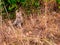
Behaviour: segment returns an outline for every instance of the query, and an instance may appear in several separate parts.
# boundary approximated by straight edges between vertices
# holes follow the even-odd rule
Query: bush
[[[40,3],[39,5],[39,0],[3,0],[8,11],[9,12],[13,11],[14,10],[18,9],[19,6],[22,6],[28,8],[32,7],[36,8],[39,7]]]
[[[10,20],[11,19],[15,18],[15,14],[11,12],[15,12],[15,10],[16,10],[20,7],[26,8],[24,9],[28,12],[26,13],[30,13],[31,11],[31,9],[32,7],[37,9],[40,5],[39,0],[2,0],[3,4],[3,8],[5,6],[7,8],[2,11],[3,13],[3,18],[7,18],[9,15]],[[7,17],[6,13],[5,15],[6,9],[9,14]]]

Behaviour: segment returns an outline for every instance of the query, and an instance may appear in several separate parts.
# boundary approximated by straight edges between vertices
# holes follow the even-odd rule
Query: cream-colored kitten
[[[16,27],[21,27],[21,25],[23,21],[22,12],[17,10],[16,13],[16,18],[14,22],[13,21],[13,25],[18,26]]]

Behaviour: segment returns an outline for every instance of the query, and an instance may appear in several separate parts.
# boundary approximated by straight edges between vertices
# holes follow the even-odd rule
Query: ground
[[[3,21],[1,30],[2,29],[1,31],[0,29],[0,45],[60,45],[60,14],[58,13],[47,13],[49,14],[45,14],[37,15],[37,14],[26,17],[23,18],[23,24],[21,28],[19,28],[15,26],[14,27],[12,23],[11,20],[6,20],[5,22]]]

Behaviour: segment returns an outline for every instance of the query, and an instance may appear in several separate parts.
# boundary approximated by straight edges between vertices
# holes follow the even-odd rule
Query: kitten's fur
[[[22,12],[17,10],[16,13],[16,18],[13,24],[14,25],[18,27],[21,27],[21,23],[23,22]]]

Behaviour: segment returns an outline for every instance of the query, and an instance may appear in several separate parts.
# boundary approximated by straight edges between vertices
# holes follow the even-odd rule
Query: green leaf
[[[17,5],[15,4],[11,5],[13,6],[9,6],[8,10],[11,11],[15,8],[17,8]]]
[[[60,0],[56,0],[57,3],[60,3]]]
[[[20,0],[20,2],[25,2],[27,0]]]
[[[8,3],[13,4],[17,3],[16,2],[16,0],[8,0]]]
[[[11,0],[7,0],[9,1],[7,2],[11,4]]]
[[[17,2],[20,2],[20,0],[17,0]]]
[[[36,8],[40,6],[39,2],[34,2],[33,6]]]

